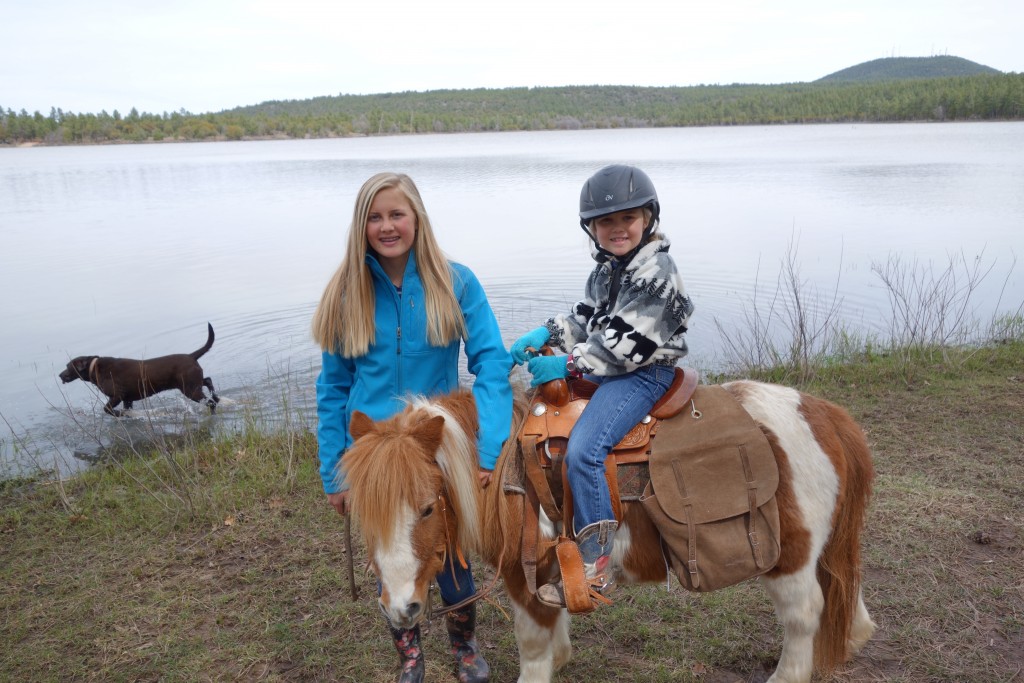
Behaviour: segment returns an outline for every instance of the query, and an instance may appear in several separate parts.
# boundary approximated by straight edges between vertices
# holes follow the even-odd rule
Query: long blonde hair
[[[383,189],[397,189],[406,197],[415,213],[416,229],[412,248],[418,272],[424,289],[428,339],[433,346],[444,346],[466,335],[465,321],[453,289],[452,274],[447,259],[436,241],[423,201],[413,180],[405,174],[382,172],[374,175],[363,184],[356,198],[345,257],[326,287],[312,319],[312,336],[322,350],[340,353],[348,359],[365,355],[375,340],[375,295],[371,272],[366,263],[368,249],[366,226],[370,208],[377,194]]]

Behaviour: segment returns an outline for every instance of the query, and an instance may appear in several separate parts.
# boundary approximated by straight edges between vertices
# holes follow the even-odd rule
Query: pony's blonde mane
[[[419,395],[408,400],[412,411],[445,418],[443,440],[436,454],[436,461],[442,472],[450,502],[458,519],[459,541],[463,547],[478,551],[480,544],[480,524],[479,517],[480,495],[476,431],[477,427],[477,412],[472,394],[465,392],[458,392],[439,399],[429,399]]]

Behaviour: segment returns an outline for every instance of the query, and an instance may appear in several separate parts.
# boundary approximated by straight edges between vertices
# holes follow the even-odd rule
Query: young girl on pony
[[[508,377],[512,365],[481,283],[467,267],[447,260],[438,245],[418,189],[410,177],[404,174],[380,173],[367,180],[357,194],[345,257],[324,291],[313,318],[313,337],[322,349],[322,369],[316,382],[320,471],[329,503],[342,515],[348,513],[347,486],[337,465],[352,441],[348,425],[355,409],[377,420],[385,419],[404,408],[403,397],[410,394],[437,395],[457,389],[460,342],[464,342],[469,371],[475,376],[473,392],[479,411],[480,484],[486,487],[503,443],[509,435],[512,407],[512,393]],[[475,641],[475,603],[447,615],[447,629],[461,682],[489,681],[489,668]],[[423,681],[424,666],[418,625],[410,629],[390,629],[402,663],[401,683]],[[452,605],[476,592],[471,569],[456,562],[435,577],[445,604]]]
[[[592,241],[591,253],[597,264],[586,281],[584,297],[565,314],[559,314],[515,341],[510,351],[516,364],[527,362],[534,386],[556,379],[583,376],[599,385],[570,433],[565,458],[568,482],[572,492],[574,531],[588,582],[597,592],[607,592],[615,581],[615,567],[609,565],[617,525],[604,472],[606,455],[652,408],[672,384],[676,362],[688,352],[684,337],[693,308],[673,258],[668,253],[670,241],[659,229],[660,204],[652,181],[642,170],[631,166],[613,165],[601,169],[585,182],[580,197],[580,224]],[[536,595],[542,602],[564,608],[564,592],[560,583],[541,586]],[[536,356],[529,352],[546,344],[564,351],[568,355]]]

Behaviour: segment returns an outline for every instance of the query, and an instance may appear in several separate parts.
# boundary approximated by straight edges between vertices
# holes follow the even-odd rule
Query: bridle
[[[436,616],[446,615],[459,610],[489,595],[495,586],[499,577],[504,555],[505,546],[503,542],[494,576],[485,588],[458,602],[435,610],[431,596],[436,586],[433,579],[428,589],[427,610],[426,616],[428,620]],[[450,504],[446,491],[442,490],[438,495],[445,532],[445,559],[453,574],[455,570],[454,562],[456,558],[464,569],[468,567],[457,539],[453,543],[448,534],[447,509]],[[454,553],[450,553],[448,549],[454,549]]]

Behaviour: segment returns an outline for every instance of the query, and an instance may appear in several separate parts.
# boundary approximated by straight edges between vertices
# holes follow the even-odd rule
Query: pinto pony
[[[380,607],[395,627],[410,628],[428,613],[429,587],[434,576],[448,563],[460,561],[461,552],[473,551],[498,570],[515,610],[514,626],[520,655],[520,683],[546,683],[571,658],[568,612],[542,604],[530,594],[520,558],[525,496],[502,486],[506,471],[522,466],[516,438],[526,405],[517,399],[512,434],[498,462],[492,483],[484,490],[477,484],[476,409],[471,393],[460,391],[434,399],[412,398],[404,411],[378,424],[362,413],[354,413],[350,427],[355,442],[343,459],[353,512],[360,522],[371,564],[381,582]],[[788,387],[740,380],[722,385],[755,420],[767,437],[779,467],[780,557],[776,566],[761,577],[785,631],[781,656],[770,683],[807,683],[814,669],[829,671],[856,654],[876,629],[863,602],[860,584],[860,535],[870,495],[873,470],[870,453],[861,429],[843,408]],[[668,573],[657,529],[639,503],[625,503],[612,557],[621,583],[665,581]],[[554,538],[554,528],[540,511],[547,535]],[[538,577],[552,569],[539,566]]]

